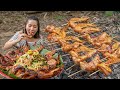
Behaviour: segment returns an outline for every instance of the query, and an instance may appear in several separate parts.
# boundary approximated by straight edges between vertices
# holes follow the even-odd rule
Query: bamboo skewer
[[[77,65],[75,64],[73,64],[73,65],[66,69],[66,71],[67,71],[73,67]]]
[[[70,77],[80,72],[84,71],[86,70],[80,70],[68,76],[69,77]],[[101,70],[98,70],[96,71],[89,75],[89,76],[94,74],[100,71]],[[67,69],[65,70],[68,70],[74,66],[75,66],[75,64],[73,65]],[[103,63],[104,61],[105,60],[102,60],[108,58],[106,57],[102,59],[101,60]]]
[[[94,72],[89,75],[89,77],[95,74],[101,70],[98,70]]]
[[[69,77],[70,77],[80,72],[84,71],[85,70],[80,70],[68,76]]]
[[[70,55],[71,54],[65,54],[63,55],[62,56],[62,57]]]
[[[56,42],[48,44],[48,46],[56,44],[58,44],[58,42]],[[83,35],[81,36],[78,34],[79,35],[74,37],[79,37],[77,38],[82,37],[85,35]],[[117,37],[119,36],[114,36],[116,37],[112,37],[112,39],[116,38]],[[114,42],[119,42],[117,40],[113,40]],[[84,43],[84,42],[83,41],[83,43]]]

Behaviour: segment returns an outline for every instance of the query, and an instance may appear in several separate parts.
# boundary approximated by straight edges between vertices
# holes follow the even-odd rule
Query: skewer
[[[75,64],[66,69],[66,71],[67,71],[73,67],[77,65]]]
[[[80,72],[84,71],[85,70],[80,70],[68,76],[69,77],[70,77]]]
[[[57,51],[62,50],[62,48],[56,48],[58,49],[54,49]]]
[[[98,70],[89,75],[89,77],[95,74],[101,70]]]
[[[58,43],[59,42],[56,42],[52,43],[46,45],[48,46],[53,45]]]
[[[71,54],[65,54],[63,55],[62,56],[62,57],[70,55]]]
[[[85,70],[82,70],[78,71],[68,76],[69,77],[70,77],[82,71],[86,71]],[[98,70],[96,71],[89,75],[89,76],[94,74],[100,71],[101,70]],[[75,64],[73,65],[67,69],[66,70],[66,71],[70,69],[71,68],[77,64]],[[106,57],[100,60],[103,61],[105,60],[102,60],[108,57]]]

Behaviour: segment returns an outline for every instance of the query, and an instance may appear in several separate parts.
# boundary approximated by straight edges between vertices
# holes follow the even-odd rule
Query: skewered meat
[[[102,45],[98,50],[97,48],[98,51],[103,53],[104,54],[106,52],[112,53],[112,49],[110,45],[106,44],[102,44]]]
[[[110,66],[104,63],[100,63],[102,64],[98,64],[98,69],[102,72],[107,76],[112,72],[111,68],[109,67]]]
[[[64,39],[66,37],[66,33],[64,31],[60,31],[62,32],[58,34],[54,33],[50,33],[47,37],[48,41],[57,42],[58,42],[59,39]]]
[[[89,72],[92,72],[97,70],[97,68],[98,70],[97,65],[101,63],[101,61],[99,55],[97,54],[94,58],[93,60],[88,63],[86,61],[80,62],[80,65],[81,69],[85,70]]]
[[[76,42],[82,43],[84,42],[77,37],[73,36],[66,36],[65,39],[66,41],[70,40]]]
[[[120,46],[120,42],[117,42],[112,45],[112,50],[113,52],[117,50]]]
[[[90,58],[94,53],[95,55],[96,51],[95,49],[91,49],[84,46],[80,46],[79,48],[75,49],[74,49],[69,52],[72,57],[73,61],[77,64],[79,65],[79,63],[87,59],[88,58]],[[80,55],[80,52],[85,53],[82,55]]]
[[[74,31],[79,33],[82,34],[89,34],[100,31],[100,29],[94,26],[96,25],[93,24],[79,24],[75,26]]]
[[[79,23],[88,22],[89,18],[87,17],[85,18],[71,18],[69,21],[69,26],[73,28]]]
[[[94,38],[91,38],[89,34],[84,35],[84,39],[85,38],[95,46],[98,47],[99,45],[99,47],[103,44],[110,44],[112,42],[112,38],[106,33],[105,32],[103,33],[99,36]]]
[[[113,53],[119,48],[120,44],[119,42],[114,42],[116,43],[111,44],[113,45],[109,44],[110,45],[106,44],[102,44],[102,46],[97,50],[103,53],[103,55],[107,52],[112,54]]]
[[[69,51],[78,47],[82,44],[78,42],[75,42],[71,44],[69,44],[69,42],[64,41],[66,40],[59,40],[59,42],[63,51],[65,52],[69,52]]]
[[[103,72],[105,75],[109,75],[112,71],[110,68],[110,65],[115,64],[120,62],[120,58],[117,58],[119,57],[115,54],[111,54],[107,52],[105,54],[107,58],[108,56],[108,60],[107,61],[100,64],[98,64],[98,67],[102,73]]]
[[[55,26],[52,25],[48,25],[45,30],[47,32],[52,33],[56,33]],[[57,33],[59,33],[58,31]]]

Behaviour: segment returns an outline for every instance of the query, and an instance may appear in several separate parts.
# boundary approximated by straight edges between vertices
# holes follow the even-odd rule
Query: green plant
[[[105,11],[105,16],[112,16],[114,11]]]
[[[55,16],[55,19],[60,20],[61,20],[65,17],[63,16],[57,15],[59,16]]]

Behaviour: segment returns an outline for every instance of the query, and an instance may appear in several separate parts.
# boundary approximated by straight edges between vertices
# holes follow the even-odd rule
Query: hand
[[[18,37],[16,41],[19,42],[24,38],[26,37],[26,34],[24,33],[19,33]]]

